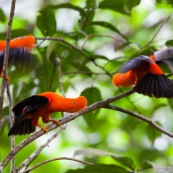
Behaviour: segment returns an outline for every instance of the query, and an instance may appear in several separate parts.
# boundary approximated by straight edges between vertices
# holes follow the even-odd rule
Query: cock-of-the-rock
[[[161,69],[156,63],[156,61],[160,61],[167,60],[173,55],[173,49],[172,48],[159,51],[155,52],[153,55],[149,56],[142,55],[138,57],[132,59],[123,65],[120,69],[120,73],[118,73],[114,74],[112,81],[115,86],[125,86],[123,87],[133,86],[133,91],[138,92],[138,93],[152,97],[161,98],[173,98],[173,81],[172,81],[165,75]]]
[[[28,64],[28,63],[30,59],[30,53],[33,48],[35,44],[35,37],[31,35],[25,35],[27,36],[18,37],[11,40],[9,46],[9,54],[8,63],[11,65],[15,65],[22,64],[20,65]],[[0,40],[0,76],[2,76],[3,66],[5,50],[6,45],[6,41],[4,40]],[[9,79],[8,77],[7,75],[7,79]]]
[[[85,97],[84,96],[80,96],[76,98],[66,98],[60,95],[53,92],[43,92],[45,93],[38,94],[24,99],[14,106],[12,110],[14,113],[15,118],[14,119],[14,123],[10,129],[8,135],[22,135],[29,134],[35,132],[37,126],[39,127],[47,133],[48,132],[48,128],[43,126],[38,123],[39,117],[41,117],[44,124],[45,123],[52,122],[61,125],[60,121],[51,119],[50,114],[54,112],[67,112],[71,113],[79,111],[84,109],[87,105],[87,101]]]

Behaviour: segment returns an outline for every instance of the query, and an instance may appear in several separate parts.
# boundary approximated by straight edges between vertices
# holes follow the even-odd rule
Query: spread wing
[[[17,104],[16,104],[12,110],[14,113],[16,121],[17,121],[22,118],[22,120],[24,116],[28,114],[30,114],[34,112],[40,108],[41,107],[45,105],[49,102],[48,98],[43,96],[34,95],[34,96],[29,97],[21,101]]]
[[[34,112],[40,108],[45,105],[49,102],[48,98],[47,98],[43,96],[34,95],[34,96],[29,97],[21,101],[12,109],[14,113],[15,117],[14,123],[12,127],[11,127],[9,131],[8,136],[13,135],[20,135],[27,134],[31,133],[35,131],[35,126],[32,125],[32,119],[26,118],[25,117],[29,114],[30,114]]]
[[[25,47],[20,48],[16,47],[18,48],[10,48],[9,51],[9,60],[8,58],[9,64],[14,65],[22,64],[22,66],[24,65],[28,65],[28,63],[29,63],[31,59],[31,55],[29,49],[28,49]],[[3,68],[4,56],[5,52],[4,51],[0,51],[0,68]]]
[[[141,55],[141,56],[134,58],[123,65],[120,70],[122,73],[125,73],[137,67],[143,66],[143,65],[147,64],[154,63],[154,62],[151,58],[147,56]]]
[[[173,98],[173,81],[169,80],[169,78],[163,74],[164,75],[157,75],[148,73],[147,75],[146,75],[142,78],[139,81],[133,88],[134,91],[140,93],[144,95],[149,95],[147,96],[159,98],[161,97],[166,98]]]

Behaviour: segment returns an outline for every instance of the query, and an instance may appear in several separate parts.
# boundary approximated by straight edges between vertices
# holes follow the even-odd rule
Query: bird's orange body
[[[13,109],[13,111],[15,115],[15,121],[12,128],[10,129],[9,134],[10,135],[15,134],[13,135],[18,135],[31,133],[35,131],[35,126],[37,126],[44,130],[45,132],[49,131],[45,127],[41,126],[38,122],[39,117],[41,117],[44,124],[45,123],[52,122],[56,123],[60,125],[60,122],[56,120],[52,120],[49,115],[54,112],[68,112],[73,113],[71,112],[76,112],[83,109],[87,106],[87,102],[86,97],[82,96],[75,98],[66,98],[52,92],[45,92],[40,94],[39,94],[25,99],[17,104]]]
[[[29,50],[31,50],[33,47],[35,43],[35,39],[34,36],[30,35],[26,35],[28,36],[19,37],[12,39],[10,42],[9,48],[25,48]],[[6,41],[4,40],[0,40],[0,51],[4,50],[6,45]]]
[[[11,40],[9,46],[9,58],[8,60],[9,64],[10,64],[14,63],[12,64],[23,63],[24,61],[28,61],[30,55],[30,51],[31,51],[35,44],[35,40],[34,36],[30,35],[26,35],[28,36],[19,37]],[[0,40],[0,76],[2,76],[3,65],[4,59],[4,53],[6,45],[6,41],[4,40]]]
[[[116,73],[113,77],[112,81],[115,86],[122,86],[126,87],[134,85],[133,90],[142,94],[150,96],[161,97],[172,98],[173,96],[173,82],[168,79],[163,73],[163,72],[160,67],[156,64],[154,55],[149,57],[147,56],[140,56],[138,57],[133,59],[126,63],[122,68],[122,72],[120,73]]]
[[[132,70],[128,71],[125,73],[116,73],[113,77],[113,82],[115,86],[124,86],[126,87],[134,85],[138,83],[138,81],[148,73],[159,75],[162,75],[163,73],[163,72],[158,65],[154,62],[153,63],[147,64],[142,65],[134,68]]]

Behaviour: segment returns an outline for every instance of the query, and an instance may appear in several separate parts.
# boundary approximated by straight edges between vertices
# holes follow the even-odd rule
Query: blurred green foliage
[[[15,15],[12,30],[12,38],[30,33],[39,38],[50,37],[64,39],[59,41],[45,41],[37,40],[37,46],[33,49],[34,63],[26,70],[22,71],[12,67],[9,75],[11,76],[10,87],[14,104],[28,96],[50,90],[61,94],[59,82],[60,78],[57,66],[55,62],[58,57],[60,59],[62,68],[62,83],[67,97],[76,97],[81,94],[86,96],[89,104],[117,95],[130,89],[131,88],[123,88],[119,89],[113,86],[111,79],[114,73],[120,68],[121,64],[134,57],[141,54],[150,55],[156,50],[173,45],[172,33],[173,25],[172,10],[173,1],[163,0],[150,1],[134,0],[88,0],[84,1],[78,0],[67,0],[66,3],[58,3],[53,0],[46,3],[43,3],[47,1],[40,1],[40,6],[35,16],[35,20],[31,21],[21,16]],[[152,167],[172,165],[173,155],[172,138],[162,134],[152,126],[135,118],[123,113],[106,109],[100,109],[78,118],[74,121],[70,122],[65,130],[47,147],[38,156],[30,165],[33,166],[39,162],[57,157],[72,157],[76,150],[81,149],[87,150],[80,156],[74,157],[94,164],[87,166],[70,161],[55,161],[39,167],[31,172],[59,172],[76,173],[95,172],[110,172],[125,173],[131,171],[143,173],[152,173],[158,171]],[[172,115],[173,107],[172,100],[151,98],[135,93],[125,98],[121,99],[113,103],[118,106],[141,114],[155,121],[164,128],[169,131],[173,131],[172,124]],[[31,153],[48,139],[57,130],[55,130],[43,136],[21,150],[16,156],[16,167],[18,167]],[[10,138],[7,136],[9,128],[9,122],[5,120],[0,129],[1,140],[0,145],[0,160],[1,162],[10,151]],[[0,26],[5,29],[0,32],[0,38],[5,40],[8,17],[1,7],[0,12]],[[97,149],[106,153],[110,152],[110,155],[99,153],[95,155],[88,153],[88,148]],[[3,117],[8,116],[8,100],[5,98],[4,105]],[[29,136],[16,136],[16,145]],[[170,73],[172,69],[167,66],[163,66],[163,71]],[[10,169],[10,163],[3,172],[8,173]],[[20,3],[16,2],[19,7]]]

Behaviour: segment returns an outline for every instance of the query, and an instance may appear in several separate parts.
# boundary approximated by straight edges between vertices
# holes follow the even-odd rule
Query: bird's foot
[[[49,120],[49,122],[52,122],[56,124],[61,127],[62,126],[61,122],[57,120],[51,120],[53,119]]]
[[[39,124],[36,125],[42,130],[45,130],[43,131],[47,134],[49,130],[47,127],[42,126]]]

